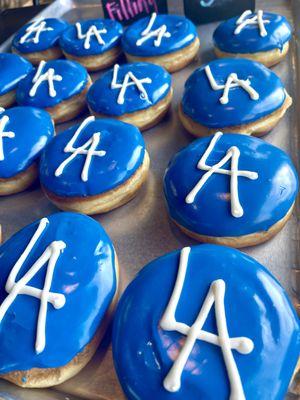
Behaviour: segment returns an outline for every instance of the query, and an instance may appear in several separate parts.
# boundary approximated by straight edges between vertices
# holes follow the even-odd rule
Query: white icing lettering
[[[53,68],[49,68],[44,74],[43,71],[45,64],[46,66],[46,61],[41,61],[35,74],[32,81],[33,85],[29,93],[29,97],[34,97],[39,87],[42,83],[42,82],[47,81],[48,83],[49,96],[52,97],[56,97],[56,91],[54,87],[54,81],[62,81],[62,78],[63,79],[61,75],[55,74],[55,70]]]
[[[84,40],[84,48],[89,50],[90,46],[90,42],[93,35],[97,40],[100,46],[106,44],[101,35],[107,33],[107,31],[105,28],[101,29],[96,29],[98,28],[94,25],[90,26],[86,33],[84,34],[83,34],[81,25],[78,21],[75,25],[77,30],[77,35],[78,39]]]
[[[182,292],[185,280],[188,264],[189,255],[191,250],[189,246],[181,250],[178,272],[174,289],[160,323],[161,328],[167,331],[176,331],[186,336],[186,340],[180,351],[178,356],[163,382],[165,389],[170,392],[175,392],[179,390],[181,386],[181,379],[182,373],[195,344],[198,339],[220,347],[222,352],[230,384],[231,391],[230,400],[245,400],[245,396],[239,372],[232,353],[232,349],[242,354],[247,354],[251,353],[254,347],[253,341],[246,337],[240,337],[230,338],[228,330],[224,303],[226,287],[224,280],[220,279],[213,281],[210,286],[208,293],[197,317],[191,327],[176,320],[175,315]],[[204,331],[203,327],[214,304],[215,304],[215,312],[218,335]]]
[[[212,166],[206,164],[208,158],[214,149],[217,142],[222,136],[222,132],[217,132],[212,139],[208,147],[199,161],[197,165],[197,168],[204,171],[207,171],[188,195],[187,195],[185,200],[187,204],[192,204],[195,200],[195,198],[204,185],[214,173],[229,175],[230,177],[231,205],[231,212],[233,216],[237,218],[242,217],[244,212],[239,200],[238,185],[238,178],[243,177],[253,180],[258,179],[258,172],[238,170],[238,167],[240,152],[236,146],[229,148],[225,156],[217,163]],[[222,168],[231,158],[231,170],[222,169]]]
[[[81,179],[85,182],[88,181],[88,177],[90,165],[93,157],[95,156],[102,157],[106,155],[106,151],[96,149],[100,141],[101,136],[100,132],[95,132],[89,140],[85,142],[82,146],[78,147],[74,147],[76,141],[83,130],[91,123],[96,120],[94,116],[89,116],[91,117],[86,118],[77,129],[75,133],[71,139],[67,144],[64,150],[64,152],[72,154],[68,158],[59,165],[55,172],[55,176],[60,176],[63,172],[65,167],[74,159],[79,155],[84,155],[86,156],[84,164],[81,175]]]
[[[65,242],[61,241],[55,241],[51,243],[37,260],[25,274],[16,282],[16,278],[24,263],[49,222],[48,218],[42,218],[37,229],[30,240],[27,246],[13,267],[10,273],[6,283],[5,289],[8,294],[0,306],[0,324],[6,313],[18,295],[28,295],[36,298],[40,300],[40,305],[37,323],[35,348],[37,353],[41,353],[44,349],[46,344],[46,324],[48,301],[56,309],[62,308],[65,304],[66,299],[64,295],[58,293],[50,292],[54,270],[58,259],[61,253],[66,246]],[[38,289],[27,285],[30,281],[46,263],[48,263],[46,275],[43,289]]]
[[[205,71],[208,79],[213,90],[217,91],[219,90],[223,90],[223,95],[219,98],[220,103],[224,105],[229,102],[229,93],[230,89],[238,86],[245,90],[249,95],[252,100],[259,100],[259,94],[251,87],[251,83],[249,79],[245,80],[242,80],[238,78],[237,74],[233,73],[230,74],[227,79],[225,85],[220,85],[216,83],[210,68],[208,64],[205,68]]]
[[[135,85],[141,94],[141,99],[148,101],[149,101],[148,95],[145,89],[143,84],[147,83],[148,84],[152,83],[152,80],[148,77],[141,79],[136,78],[134,74],[130,71],[126,74],[122,83],[118,83],[118,78],[119,66],[120,65],[116,64],[113,71],[113,76],[111,84],[111,89],[120,89],[120,91],[117,99],[117,103],[120,104],[124,104],[125,100],[125,95],[128,87],[134,85]]]
[[[32,42],[35,44],[39,43],[41,33],[44,32],[49,31],[53,31],[53,28],[49,27],[46,27],[46,21],[42,21],[38,20],[26,28],[26,32],[20,39],[20,44],[22,44],[26,42]]]
[[[9,138],[11,139],[15,137],[15,133],[11,131],[5,131],[5,128],[7,124],[9,121],[9,117],[6,115],[5,115],[1,118],[0,119],[0,161],[3,161],[5,157],[4,155],[3,142],[3,138]],[[1,113],[5,111],[4,109],[1,109],[0,112]]]
[[[167,31],[167,27],[165,24],[155,30],[152,30],[154,24],[156,19],[157,15],[156,13],[153,13],[146,28],[141,34],[142,37],[136,41],[136,46],[140,46],[151,38],[155,38],[154,43],[154,47],[159,47],[161,44],[163,37],[169,38],[171,37],[171,33]]]
[[[258,10],[257,14],[255,15],[251,18],[246,18],[253,13],[252,12],[251,10],[246,10],[240,17],[236,22],[237,27],[236,28],[234,32],[235,36],[236,35],[240,34],[243,29],[249,25],[257,25],[259,29],[260,33],[260,36],[263,37],[267,36],[267,32],[265,28],[265,24],[269,24],[271,22],[268,20],[264,20],[263,17],[263,10]]]

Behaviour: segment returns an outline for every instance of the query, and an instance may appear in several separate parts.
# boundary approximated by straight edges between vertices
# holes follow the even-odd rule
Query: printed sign
[[[224,20],[241,14],[248,9],[255,10],[255,0],[184,0],[185,13],[187,17],[197,24],[201,24],[215,21]]]
[[[150,14],[154,12],[159,13],[168,13],[167,4],[167,0],[102,0],[103,8],[105,17],[115,20],[125,24],[141,18]]]

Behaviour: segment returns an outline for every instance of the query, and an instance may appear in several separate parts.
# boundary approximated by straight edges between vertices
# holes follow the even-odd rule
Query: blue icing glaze
[[[9,53],[0,53],[0,96],[6,94],[6,93],[15,89],[20,80],[24,78],[33,68],[30,62],[26,60],[18,55]]]
[[[97,330],[112,300],[116,290],[116,281],[114,251],[111,241],[99,223],[89,217],[75,213],[58,213],[48,216],[49,223],[32,250],[17,276],[17,281],[24,275],[52,241],[64,241],[67,245],[57,260],[50,291],[62,294],[66,297],[65,305],[59,309],[55,309],[48,301],[46,324],[46,345],[44,351],[37,355],[35,351],[35,345],[37,320],[40,304],[39,300],[29,295],[18,295],[0,324],[0,374],[18,370],[28,370],[32,368],[53,368],[65,365],[90,342]],[[5,284],[12,267],[24,250],[39,225],[39,220],[18,232],[0,247],[0,305],[6,297]],[[47,266],[46,265],[30,280],[29,285],[38,288],[43,288]]]
[[[45,29],[51,28],[51,30],[43,30],[40,34],[36,44],[33,40],[36,35],[36,31],[33,31],[23,43],[20,43],[21,38],[26,34],[26,29],[33,25],[35,23],[39,23],[38,21],[31,22],[23,26],[16,34],[11,45],[15,48],[20,52],[25,54],[34,52],[38,52],[46,50],[58,46],[58,40],[62,33],[69,25],[67,22],[59,19],[51,18],[40,20],[41,23],[46,22]]]
[[[72,153],[64,152],[64,149],[73,136],[79,125],[73,126],[55,138],[44,151],[41,158],[40,167],[40,176],[41,184],[48,190],[58,195],[67,197],[78,196],[88,196],[100,194],[115,188],[128,180],[142,164],[145,153],[145,144],[142,136],[138,129],[132,125],[118,121],[106,119],[97,119],[85,127],[82,131],[74,145],[75,149],[90,140],[95,132],[100,132],[100,141],[96,148],[96,151],[102,150],[107,152],[103,157],[93,155],[88,172],[88,181],[83,181],[81,177],[83,167],[86,161],[86,155],[79,155],[66,166],[60,176],[55,176],[55,172],[62,162],[66,160]]]
[[[158,56],[174,52],[186,47],[192,43],[197,37],[197,33],[195,25],[189,20],[183,16],[171,15],[157,15],[157,16],[151,30],[154,31],[166,24],[167,30],[171,35],[170,37],[163,37],[160,46],[155,46],[154,42],[157,37],[152,37],[139,46],[135,44],[142,36],[142,32],[146,29],[150,20],[150,17],[146,17],[134,22],[131,26],[126,29],[122,38],[122,45],[124,52],[136,56],[146,57],[149,56]]]
[[[144,98],[136,85],[127,86],[123,104],[118,104],[118,98],[121,88],[111,88],[111,84],[113,77],[113,68],[101,76],[90,88],[87,95],[87,101],[91,109],[98,113],[102,113],[106,115],[117,116],[146,109],[154,105],[167,96],[171,89],[171,75],[162,67],[150,63],[138,62],[140,63],[127,64],[120,66],[116,82],[122,84],[128,72],[132,72],[137,79],[142,80],[149,77],[152,83],[142,83],[147,94],[148,98]],[[132,83],[131,78],[128,83]]]
[[[283,16],[271,13],[263,12],[263,19],[271,22],[269,23],[265,23],[265,28],[267,32],[267,36],[261,36],[259,26],[255,24],[253,25],[248,24],[239,34],[233,34],[237,26],[236,23],[239,17],[235,17],[221,23],[216,29],[213,35],[214,45],[223,51],[233,53],[251,53],[262,52],[278,48],[282,50],[284,44],[290,40],[292,29],[287,19]],[[247,16],[247,18],[253,18],[257,13]]]
[[[210,245],[193,246],[189,257],[186,277],[175,316],[176,320],[190,325],[194,322],[202,306],[211,284],[214,280],[223,279],[226,285],[225,298],[225,310],[228,329],[230,337],[246,337],[254,341],[254,350],[248,354],[241,354],[233,349],[233,354],[247,400],[282,400],[286,392],[298,358],[300,347],[299,325],[297,316],[284,290],[272,275],[252,258],[236,250],[220,246]],[[180,390],[171,394],[163,388],[163,382],[187,337],[175,331],[166,331],[160,328],[159,324],[171,296],[177,275],[180,255],[178,250],[153,261],[144,268],[126,290],[121,299],[115,316],[113,336],[113,353],[116,370],[125,394],[129,400],[201,399],[220,400],[228,400],[230,395],[230,387],[221,349],[202,340],[197,340],[190,355],[183,371]],[[213,306],[203,327],[205,331],[217,334],[216,320]]]
[[[185,89],[182,101],[183,112],[198,123],[210,128],[218,128],[234,126],[249,123],[270,114],[280,108],[284,103],[286,96],[284,87],[279,77],[274,73],[259,63],[244,59],[219,59],[211,62],[197,69],[193,73],[188,79],[185,85]],[[221,104],[220,99],[224,90],[213,90],[204,69],[208,64],[215,80],[220,85],[224,85],[228,77],[231,73],[236,73],[239,79],[245,80],[249,79],[251,83],[251,87],[259,94],[259,99],[255,100],[251,99],[248,93],[241,87],[234,87],[229,90],[229,100],[228,104]]]
[[[12,132],[16,135],[12,138],[6,137],[2,138],[3,148],[4,160],[0,160],[0,178],[5,179],[10,178],[30,167],[37,159],[43,149],[54,136],[54,125],[48,112],[37,108],[29,107],[15,107],[0,113],[0,122],[5,115],[10,119],[5,125],[4,132]]]
[[[296,171],[288,155],[280,149],[254,137],[236,134],[224,134],[217,142],[206,162],[209,166],[218,163],[232,146],[237,146],[240,151],[238,166],[239,170],[258,172],[258,179],[252,180],[246,177],[238,177],[238,192],[240,203],[244,211],[243,217],[234,217],[231,212],[230,191],[230,176],[217,173],[213,174],[198,193],[193,203],[188,205],[184,200],[206,171],[197,168],[198,162],[203,155],[213,137],[202,138],[195,141],[175,155],[167,168],[164,180],[164,190],[171,218],[181,225],[192,231],[200,234],[219,237],[225,236],[239,236],[267,230],[274,224],[285,216],[295,200],[298,190],[298,180]],[[231,169],[231,160],[221,168]]]
[[[106,19],[93,19],[85,21],[79,21],[84,35],[88,32],[89,28],[94,25],[100,31],[105,29],[107,32],[100,33],[100,36],[105,43],[100,45],[95,35],[92,35],[90,41],[90,47],[87,49],[84,48],[85,39],[79,39],[75,25],[70,26],[62,35],[59,42],[62,49],[68,53],[77,56],[85,56],[102,54],[107,51],[120,44],[120,41],[123,31],[122,25],[118,22]]]
[[[33,106],[45,108],[54,106],[78,94],[84,90],[88,81],[88,74],[85,68],[75,61],[59,60],[52,61],[48,61],[45,65],[42,71],[42,74],[46,73],[50,68],[54,69],[55,75],[59,75],[63,78],[61,81],[54,80],[54,87],[56,91],[56,97],[51,97],[49,93],[49,87],[48,80],[44,80],[39,86],[35,95],[31,97],[29,93],[34,84],[32,81],[37,71],[37,69],[28,74],[26,78],[21,81],[17,89],[17,101],[20,105]]]

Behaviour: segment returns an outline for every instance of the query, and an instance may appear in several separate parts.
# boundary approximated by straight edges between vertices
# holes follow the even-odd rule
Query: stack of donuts
[[[259,244],[269,240],[281,230],[292,215],[298,191],[297,172],[288,154],[265,141],[265,137],[285,115],[293,101],[280,78],[269,68],[285,59],[293,31],[285,17],[260,10],[255,12],[248,10],[241,15],[223,22],[216,29],[212,37],[216,59],[200,66],[201,42],[196,27],[184,16],[153,14],[137,21],[125,29],[116,21],[101,19],[78,21],[74,24],[54,18],[36,20],[22,27],[13,38],[11,53],[0,53],[0,196],[10,196],[28,189],[38,181],[44,194],[61,212],[45,216],[25,227],[0,246],[0,377],[23,387],[39,388],[57,385],[77,374],[92,358],[110,322],[114,318],[112,339],[115,368],[124,393],[129,400],[184,400],[201,399],[224,400],[283,400],[297,367],[300,347],[300,331],[298,318],[285,290],[267,269],[252,258],[236,249]],[[163,186],[166,206],[173,224],[191,238],[203,243],[174,251],[149,263],[128,286],[118,304],[119,270],[118,258],[113,243],[100,224],[90,216],[111,211],[130,201],[147,181],[151,155],[147,150],[142,132],[158,125],[171,108],[173,93],[171,74],[193,63],[198,66],[186,81],[178,109],[179,131],[188,131],[194,140],[172,157],[165,171]],[[69,121],[69,128],[61,131],[58,124]]]

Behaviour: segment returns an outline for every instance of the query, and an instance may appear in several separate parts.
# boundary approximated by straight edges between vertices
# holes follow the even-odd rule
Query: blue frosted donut
[[[169,73],[161,67],[153,64],[140,62],[138,63],[126,64],[121,66],[115,65],[115,67],[104,74],[96,81],[92,85],[87,94],[87,101],[90,108],[94,113],[114,117],[134,113],[138,111],[146,110],[155,105],[165,98],[171,92],[171,77]],[[125,92],[122,97],[122,85],[126,88]],[[142,85],[142,90],[139,89],[138,85]]]
[[[189,118],[196,123],[211,129],[228,127],[243,126],[268,116],[282,107],[286,107],[285,102],[289,98],[279,77],[274,73],[259,63],[244,59],[219,59],[211,62],[198,68],[188,79],[185,85],[185,89],[181,105],[182,109],[183,115]],[[225,88],[226,83],[231,84],[226,97]],[[236,78],[230,83],[231,77]],[[247,89],[241,86],[246,84]]]
[[[180,226],[191,232],[213,238],[233,238],[233,246],[238,245],[238,239],[254,233],[262,234],[270,229],[289,214],[293,206],[298,190],[298,181],[297,174],[289,156],[280,149],[255,137],[243,135],[217,132],[213,137],[208,137],[196,140],[174,156],[169,164],[164,177],[164,191],[171,218]]]
[[[5,378],[5,374],[20,371],[19,375],[11,377],[17,384],[26,386],[30,381],[32,372],[37,380],[32,382],[33,387],[39,380],[39,370],[29,371],[33,369],[46,369],[41,371],[41,378],[47,376],[47,369],[61,367],[65,366],[89,344],[95,336],[100,326],[117,290],[116,263],[113,244],[99,223],[89,217],[75,213],[57,213],[37,221],[25,227],[0,246],[0,375]],[[57,378],[55,371],[49,372],[47,384],[52,385],[66,378],[61,369]],[[44,288],[45,294],[45,310],[41,311],[42,300],[41,293]],[[17,289],[15,284],[24,278],[26,283]],[[40,258],[40,269],[33,270],[33,266]],[[27,279],[29,270],[33,271],[31,279]]]
[[[163,55],[178,51],[187,47],[198,38],[196,28],[193,23],[183,16],[171,15],[159,15],[153,14],[157,17],[147,17],[141,19],[135,22],[125,30],[122,40],[122,46],[125,53],[135,56],[144,57],[154,57]],[[156,35],[150,34],[162,28],[163,29],[161,39]],[[143,34],[147,27],[150,27],[149,33]],[[160,43],[155,44],[156,39],[158,39]],[[152,18],[154,19],[153,25],[151,21]]]
[[[292,27],[284,16],[266,12],[262,13],[262,19],[265,21],[264,26],[265,32],[259,27],[257,19],[251,23],[247,23],[245,26],[241,27],[241,24],[248,19],[252,20],[258,17],[258,12],[253,13],[249,12],[249,14],[243,18],[239,17],[235,17],[221,23],[216,29],[213,35],[214,45],[223,52],[241,54],[263,52],[275,49],[279,49],[282,51],[283,47],[291,38]],[[240,18],[242,23],[239,23]]]
[[[33,106],[43,108],[52,107],[82,92],[86,87],[89,79],[88,74],[85,68],[75,61],[59,60],[54,60],[40,65],[42,65],[40,76],[47,73],[50,69],[54,69],[54,75],[58,77],[55,78],[53,83],[55,94],[53,97],[51,94],[51,89],[49,84],[49,80],[42,80],[33,94],[32,91],[35,85],[34,78],[38,73],[38,67],[19,83],[17,90],[17,101],[19,105]]]
[[[0,113],[0,143],[2,144],[0,147],[0,179],[9,179],[26,170],[37,160],[41,152],[54,136],[54,125],[48,112],[37,108],[29,107],[15,107]]]
[[[142,165],[145,155],[145,144],[142,136],[136,127],[119,121],[89,117],[82,124],[78,124],[61,133],[47,147],[42,155],[40,165],[40,180],[44,189],[58,196],[70,198],[79,197],[84,198],[105,193],[127,182]],[[96,135],[98,135],[98,144],[94,150],[85,176],[83,172],[87,162],[87,153],[79,154],[67,161],[77,149],[84,145]],[[73,139],[72,149],[68,150],[68,145]]]
[[[58,46],[59,37],[60,37],[62,33],[69,25],[66,21],[54,18],[47,18],[28,23],[21,28],[16,34],[13,40],[12,45],[13,49],[15,49],[19,52],[25,54],[37,52],[41,52]]]
[[[68,54],[80,57],[102,54],[119,45],[123,30],[122,25],[118,22],[106,19],[92,19],[90,20],[80,21],[68,28],[61,36],[59,43],[63,51]],[[88,31],[92,32],[87,37]],[[96,31],[98,34],[94,35]],[[97,39],[97,35],[99,35]]]
[[[30,62],[19,56],[15,54],[5,53],[0,53],[0,96],[2,96],[11,91],[15,90],[18,84],[33,68]],[[1,104],[1,97],[0,98],[0,106]]]
[[[278,400],[284,398],[298,359],[300,347],[300,332],[298,318],[284,290],[276,279],[261,265],[252,258],[236,250],[225,247],[212,245],[200,245],[170,253],[153,261],[143,269],[125,291],[119,303],[115,317],[113,335],[113,353],[116,370],[124,392],[129,400],[207,399],[214,400],[242,399],[253,400]],[[175,291],[175,281],[178,285]]]
[[[55,123],[64,122],[69,120],[75,117],[83,111],[86,107],[85,99],[87,90],[90,84],[90,79],[86,69],[82,65],[75,61],[57,60],[52,61],[41,61],[38,67],[29,74],[20,83],[17,88],[16,97],[18,104],[24,106],[32,106],[46,109],[50,114]]]

